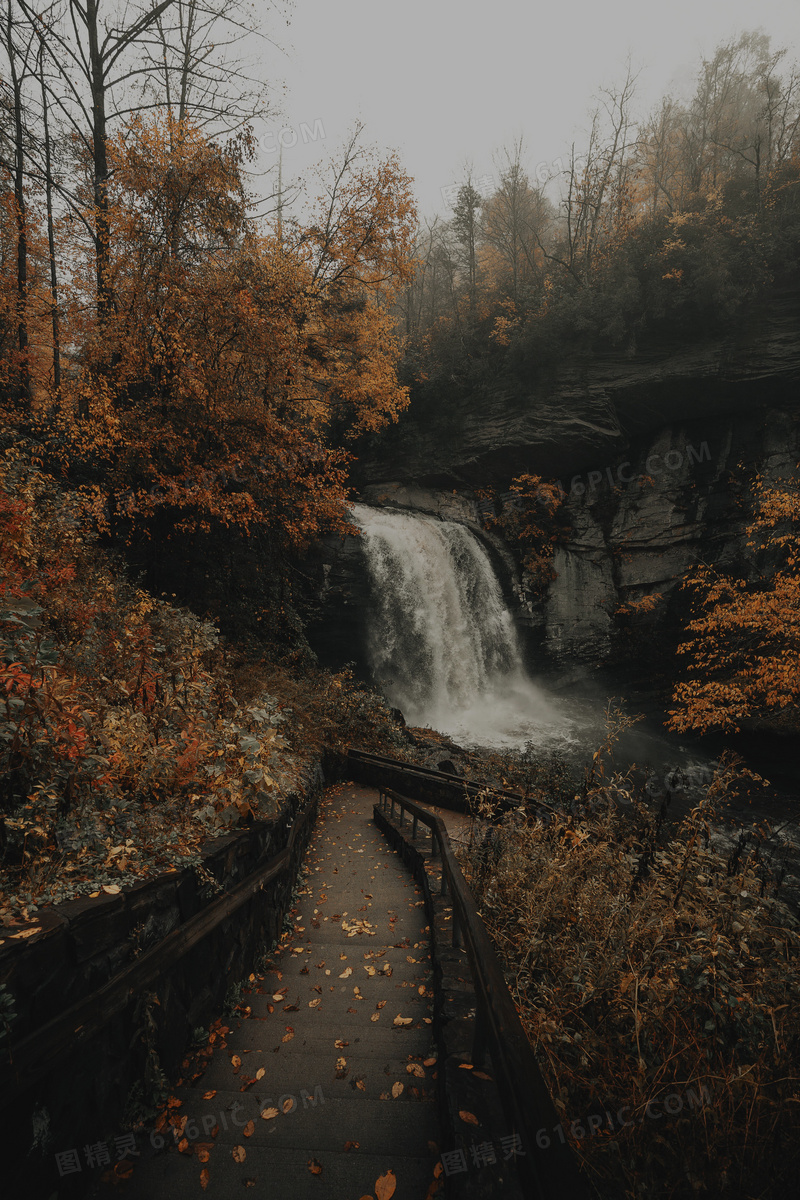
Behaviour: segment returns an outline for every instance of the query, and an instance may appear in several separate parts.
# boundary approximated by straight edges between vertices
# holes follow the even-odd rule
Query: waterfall
[[[486,549],[467,527],[455,521],[357,504],[352,507],[353,519],[361,530],[374,599],[368,618],[368,651],[374,679],[392,705],[400,709],[410,725],[432,727],[467,744],[507,746],[549,741],[566,727],[553,702],[525,673],[519,638]]]

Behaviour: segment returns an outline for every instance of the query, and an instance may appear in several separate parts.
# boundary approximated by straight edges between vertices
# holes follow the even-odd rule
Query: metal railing
[[[449,897],[452,910],[453,946],[466,951],[477,1000],[472,1062],[480,1067],[489,1051],[505,1115],[511,1126],[508,1133],[518,1133],[525,1151],[516,1161],[527,1188],[525,1195],[540,1200],[588,1200],[589,1190],[579,1173],[572,1149],[553,1135],[562,1126],[508,988],[498,957],[476,908],[474,899],[454,854],[443,820],[390,789],[380,788],[380,809],[403,829],[406,813],[411,819],[410,836],[415,840],[420,824],[430,833],[430,857],[441,861],[440,895]],[[545,1150],[537,1136],[544,1130],[548,1136]]]
[[[357,770],[360,767],[373,768],[373,771],[398,776],[408,782],[414,779],[432,784],[439,790],[450,790],[462,809],[466,811],[468,798],[474,798],[488,791],[500,810],[515,809],[525,803],[534,811],[553,813],[553,807],[537,798],[525,797],[520,793],[491,788],[455,775],[422,765],[351,747],[347,755],[348,763]],[[373,786],[379,787],[384,786],[375,782]]]

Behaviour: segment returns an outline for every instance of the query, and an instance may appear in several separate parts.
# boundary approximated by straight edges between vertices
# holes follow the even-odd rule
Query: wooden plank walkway
[[[438,1161],[440,1137],[435,1101],[436,1051],[432,1033],[433,993],[430,937],[421,894],[408,870],[371,822],[376,790],[346,783],[326,791],[304,865],[306,874],[297,909],[292,912],[293,929],[245,1001],[252,1008],[248,1018],[233,1022],[224,1047],[214,1052],[204,1076],[172,1092],[181,1105],[174,1110],[199,1137],[179,1151],[175,1146],[137,1160],[132,1176],[113,1192],[130,1200],[183,1200],[184,1196],[226,1200],[252,1187],[271,1200],[357,1200],[376,1195],[378,1180],[392,1171],[396,1179],[395,1200],[425,1200]]]

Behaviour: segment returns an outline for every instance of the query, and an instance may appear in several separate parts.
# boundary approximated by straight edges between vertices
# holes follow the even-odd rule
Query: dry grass
[[[520,810],[495,823],[485,799],[462,859],[483,916],[509,972],[518,1008],[568,1133],[588,1176],[603,1197],[785,1197],[798,1174],[800,1020],[800,935],[792,912],[765,891],[754,860],[728,857],[713,849],[709,835],[718,806],[726,799],[741,772],[725,763],[701,801],[677,829],[666,832],[655,814],[633,793],[629,777],[589,775],[582,804],[546,825]],[[708,1103],[692,1107],[687,1093],[702,1096],[707,1089]],[[622,792],[629,798],[624,814],[618,803]]]

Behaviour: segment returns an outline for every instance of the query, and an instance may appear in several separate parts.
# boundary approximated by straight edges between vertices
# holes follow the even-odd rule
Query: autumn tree
[[[800,499],[795,482],[781,481],[771,485],[759,477],[755,487],[755,517],[748,529],[749,547],[755,556],[755,571],[728,574],[703,564],[683,584],[694,596],[698,614],[687,624],[688,639],[678,648],[687,663],[686,677],[675,689],[669,725],[676,730],[738,732],[744,722],[764,720],[796,726],[800,684]]]
[[[505,151],[499,186],[492,196],[484,201],[481,217],[481,242],[493,252],[494,277],[505,294],[517,305],[542,277],[544,261],[538,243],[539,236],[548,222],[550,206],[540,188],[532,187],[522,162],[522,144],[519,140],[511,149]]]
[[[100,391],[89,360],[80,387],[90,387],[95,397],[90,435],[106,464],[101,488],[113,519],[123,528],[160,521],[163,528],[188,531],[225,522],[243,529],[267,523],[285,546],[303,546],[325,527],[339,527],[345,518],[345,455],[338,444],[395,418],[407,399],[394,371],[400,350],[384,299],[409,279],[414,214],[409,181],[394,158],[378,161],[349,147],[308,225],[296,224],[290,238],[266,227],[261,232],[246,221],[247,197],[240,173],[250,145],[245,135],[215,143],[190,123],[163,112],[148,119],[137,117],[111,144],[114,253],[111,268],[117,308],[106,337],[117,361],[112,390]]]
[[[521,550],[523,568],[528,574],[528,586],[535,592],[544,596],[550,583],[555,577],[552,564],[557,540],[564,531],[562,513],[565,495],[558,485],[539,476],[525,473],[513,479],[508,492],[499,497],[489,497],[491,503],[484,519],[488,527],[498,527],[506,539]]]
[[[470,314],[474,317],[478,282],[478,250],[480,235],[480,212],[483,200],[469,177],[459,190],[453,210],[453,216],[450,222],[454,240],[459,249],[462,264],[466,279],[466,285]]]

